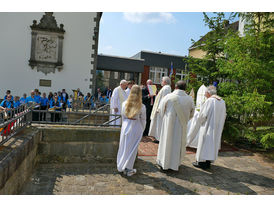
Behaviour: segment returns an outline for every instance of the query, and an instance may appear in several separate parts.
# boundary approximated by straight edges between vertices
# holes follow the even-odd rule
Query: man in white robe
[[[196,155],[196,162],[193,163],[194,166],[199,168],[206,169],[210,168],[210,164],[216,160],[218,156],[219,148],[220,150],[222,132],[226,116],[226,110],[225,101],[216,95],[216,87],[212,86],[208,86],[205,94],[208,99],[206,101],[202,107],[197,119],[196,124],[188,134],[195,138],[195,135],[192,135],[198,127],[200,130],[199,134],[198,145]],[[192,143],[190,142],[194,139],[190,138],[188,143]]]
[[[187,142],[189,142],[190,137],[191,139],[193,138],[190,134],[190,132],[196,124],[197,123],[197,119],[198,117],[202,106],[206,100],[205,91],[206,93],[207,89],[205,85],[203,84],[198,90],[197,94],[196,105],[195,109],[194,116],[188,123]],[[191,135],[195,135],[195,137],[190,144],[187,145],[188,147],[197,148],[198,144],[199,130],[200,132],[199,127],[196,126],[196,131],[191,133],[193,134]]]
[[[162,125],[162,119],[159,114],[159,110],[158,109],[162,99],[168,94],[171,93],[171,86],[170,88],[171,81],[169,77],[166,76],[162,78],[162,82],[161,83],[162,87],[158,94],[157,94],[150,117],[151,121],[150,127],[148,135],[151,136],[153,136],[155,138],[154,142],[157,143],[159,143],[160,137],[159,139]]]
[[[121,86],[116,87],[113,91],[110,101],[110,114],[119,115],[121,114],[122,104],[127,98],[128,97],[125,91],[125,90],[127,86],[127,81],[125,80],[121,80],[120,85]],[[118,118],[118,119],[111,122],[109,123],[112,125],[113,125],[117,126],[121,124],[121,118]],[[118,117],[116,116],[110,116],[110,121]]]
[[[194,111],[194,103],[192,97],[188,96],[185,92],[186,84],[184,81],[178,81],[175,87],[175,91],[165,96],[161,103],[159,107],[159,114],[162,119],[162,127],[160,135],[160,140],[156,162],[160,166],[162,170],[166,170],[170,169],[178,171],[180,165],[184,157],[186,150],[186,141],[187,123],[189,119],[193,117]]]

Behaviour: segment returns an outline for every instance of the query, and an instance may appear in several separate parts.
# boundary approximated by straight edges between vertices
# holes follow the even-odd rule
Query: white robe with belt
[[[151,136],[155,137],[158,140],[160,140],[160,135],[162,123],[162,118],[160,117],[158,109],[162,99],[168,94],[171,93],[171,87],[168,85],[164,85],[156,97],[151,114],[151,118],[150,116],[151,122],[150,127],[148,135]]]
[[[193,138],[190,134],[190,131],[192,131],[196,125],[196,131],[191,133],[193,134],[191,135],[196,135],[195,137],[190,144],[188,144],[186,145],[193,148],[197,148],[198,146],[198,140],[200,129],[199,131],[200,126],[198,126],[199,122],[197,122],[198,117],[201,109],[207,98],[205,97],[205,93],[207,90],[207,89],[203,84],[198,90],[197,94],[196,105],[194,116],[188,123],[188,129],[187,142],[188,142]]]
[[[125,91],[119,86],[113,90],[113,91],[110,102],[110,114],[120,115],[121,113],[122,104],[127,98],[128,97]],[[116,126],[121,124],[121,118],[118,119],[110,123],[110,125],[116,125]],[[117,118],[117,116],[110,116],[110,120]],[[114,108],[118,108],[118,112],[116,112],[115,113]]]
[[[180,90],[176,90],[170,94],[166,95],[162,101],[159,107],[159,112],[160,116],[163,120],[162,121],[162,128],[161,130],[159,148],[158,146],[157,162],[163,169],[167,169],[178,170],[181,163],[185,154],[186,148],[185,149],[186,143],[186,135],[187,123],[189,119],[193,117],[194,111],[194,103],[192,97],[188,96],[184,91]],[[178,114],[175,108],[173,100],[175,97],[180,109],[180,114]],[[184,119],[184,124],[179,120],[182,118]],[[183,116],[181,118],[177,115]]]
[[[192,134],[199,129],[200,129],[199,133],[198,144],[196,155],[196,161],[202,162],[208,160],[212,161],[212,162],[216,160],[218,156],[218,152],[220,148],[221,142],[222,131],[223,129],[226,116],[226,108],[224,100],[212,97],[208,98],[202,107],[197,119],[197,123],[188,134],[192,136],[192,138],[189,138],[190,144],[195,135]]]
[[[126,102],[124,102],[122,108],[122,126],[121,130],[119,148],[117,156],[117,168],[119,172],[121,172],[125,170],[125,168],[129,169],[133,169],[133,167],[136,157],[139,143],[140,143],[144,129],[145,129],[146,121],[146,110],[145,105],[142,105],[141,111],[134,118],[132,118],[136,120],[128,119],[125,115],[125,106]]]

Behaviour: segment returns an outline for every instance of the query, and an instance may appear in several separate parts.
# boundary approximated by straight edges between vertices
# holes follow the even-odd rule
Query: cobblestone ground
[[[185,159],[178,172],[170,172],[162,173],[155,164],[156,157],[138,157],[135,164],[137,170],[137,174],[131,177],[126,177],[117,172],[115,162],[94,162],[66,164],[39,164],[28,182],[24,187],[21,194],[26,195],[30,194],[35,195],[55,194],[68,195],[79,194],[92,195],[122,194],[133,195],[137,194],[146,195],[177,194],[203,194],[207,195],[212,194],[263,194],[267,195],[274,194],[274,170],[273,163],[267,163],[258,161],[253,154],[236,151],[231,152],[222,152],[217,160],[208,171],[205,171],[194,167],[190,164],[194,161],[195,154],[187,154]]]

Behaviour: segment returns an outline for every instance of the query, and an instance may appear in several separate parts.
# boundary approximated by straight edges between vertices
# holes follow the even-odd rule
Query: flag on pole
[[[171,78],[173,74],[173,62],[171,62],[171,67],[169,77]]]

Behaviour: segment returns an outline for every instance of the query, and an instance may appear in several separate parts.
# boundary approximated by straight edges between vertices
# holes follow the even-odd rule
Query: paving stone
[[[200,194],[205,195],[214,194],[218,195],[253,194],[265,194],[274,195],[274,173],[273,164],[269,163],[260,164],[252,155],[230,152],[222,152],[218,159],[212,166],[210,170],[206,171],[196,168],[191,165],[195,158],[195,154],[187,154],[183,164],[178,173],[161,173],[155,163],[156,157],[138,157],[135,166],[138,173],[130,177],[123,176],[117,172],[116,165],[112,162],[96,163],[94,166],[92,162],[84,163],[56,164],[52,163],[46,164],[38,164],[33,174],[22,190],[21,194],[59,194],[70,195],[74,194],[93,195],[113,194],[120,195],[132,195],[136,194],[149,195],[165,194],[182,195]]]

